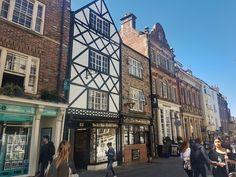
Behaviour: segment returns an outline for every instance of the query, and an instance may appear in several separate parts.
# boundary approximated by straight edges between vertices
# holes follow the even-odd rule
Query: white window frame
[[[37,0],[32,1],[28,0],[25,1],[31,1],[29,2],[33,3],[33,10],[31,23],[31,27],[29,28],[25,26],[20,24],[13,21],[13,15],[15,7],[16,0],[10,0],[10,6],[9,6],[7,18],[5,18],[0,15],[0,18],[7,19],[7,20],[12,22],[13,23],[28,29],[30,29],[38,33],[43,34],[45,18],[45,7],[46,9],[45,5]],[[39,5],[43,7],[42,12],[41,24],[40,31],[36,31],[36,22],[38,10],[38,7]],[[4,0],[0,0],[0,13],[1,15],[2,4]]]
[[[89,68],[102,72],[108,74],[109,72],[109,57],[103,54],[97,52],[93,50],[90,50],[89,53]]]
[[[101,17],[92,10],[90,10],[90,24],[91,28],[95,30],[101,34],[102,34],[107,37],[111,36],[110,35],[110,22],[107,20]],[[93,22],[92,19],[92,15],[93,17]]]
[[[92,89],[88,89],[88,109],[95,110],[107,111],[108,109],[108,93],[103,91],[99,91]]]
[[[144,106],[145,100],[143,91],[132,87],[130,87],[129,98],[130,96],[130,101],[135,103],[133,107],[129,109],[131,110],[140,112],[144,112]]]
[[[129,58],[129,74],[130,74],[139,78],[143,78],[143,68],[142,63],[130,57]]]
[[[39,73],[39,69],[40,59],[35,57],[24,54],[16,51],[1,47],[0,48],[1,52],[0,61],[0,87],[2,87],[2,83],[3,77],[4,72],[9,73],[15,75],[20,75],[24,76],[24,92],[26,93],[37,94],[38,81]],[[17,56],[22,56],[22,61],[24,58],[25,62],[25,72],[20,72],[8,70],[5,67],[7,56],[8,54],[19,55]],[[35,72],[33,76],[35,77],[35,83],[34,87],[30,86],[29,84],[30,74],[32,77],[31,69],[33,64],[33,62],[36,68]]]

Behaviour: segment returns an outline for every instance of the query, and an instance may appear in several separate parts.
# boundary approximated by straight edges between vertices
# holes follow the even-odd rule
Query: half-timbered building
[[[66,125],[70,139],[72,143],[72,152],[76,167],[81,168],[96,169],[100,166],[104,166],[107,159],[105,152],[107,143],[111,142],[118,155],[119,155],[119,131],[120,93],[120,38],[111,16],[103,0],[96,0],[72,13],[71,50],[70,54],[71,62],[71,68],[69,96],[69,105],[67,113],[67,121]]]

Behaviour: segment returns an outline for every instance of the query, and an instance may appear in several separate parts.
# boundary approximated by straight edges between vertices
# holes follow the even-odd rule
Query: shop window
[[[3,87],[7,84],[8,84],[12,83],[21,87],[26,93],[30,93],[35,94],[37,93],[37,84],[38,80],[39,64],[39,59],[26,55],[13,51],[2,48],[3,49],[0,49],[5,51],[0,57],[0,62],[1,64],[2,62],[5,67],[3,73],[0,73],[0,80],[3,80],[0,84],[1,87]]]
[[[29,157],[30,146],[31,136],[31,126],[29,123],[28,125],[17,122],[16,124],[12,123],[11,124],[5,123],[4,124],[0,123],[0,143],[1,141],[0,148],[0,164],[3,164],[0,168],[0,176],[4,174],[9,174],[11,171],[11,175],[15,176],[16,175],[22,175],[28,173]],[[19,171],[20,168],[20,173]]]
[[[111,142],[114,149],[115,151],[116,149],[116,129],[114,128],[98,128],[97,131],[97,135],[96,144],[97,150],[96,148],[97,153],[96,162],[98,163],[107,161],[107,157],[105,153],[105,150],[107,150],[107,143],[110,142]]]
[[[145,144],[147,141],[147,139],[145,135],[145,132],[148,131],[148,127],[146,126],[135,126],[129,125],[131,126],[125,126],[124,130],[125,144],[130,144],[128,145],[135,144]]]
[[[45,5],[40,2],[36,0],[35,1],[25,0],[0,0],[0,16],[21,26],[23,26],[27,28],[42,34],[43,32],[44,21]]]

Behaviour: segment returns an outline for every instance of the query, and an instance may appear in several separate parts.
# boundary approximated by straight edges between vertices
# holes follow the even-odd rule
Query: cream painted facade
[[[210,131],[212,132],[217,130],[217,117],[215,117],[216,113],[215,114],[216,109],[215,100],[216,99],[214,94],[213,91],[209,85],[207,85],[203,80],[202,83],[202,96],[203,104],[202,102],[203,107],[204,125],[206,127],[206,131]],[[218,110],[217,112],[219,112]]]
[[[188,140],[198,138],[202,138],[201,130],[201,126],[203,121],[201,103],[201,82],[194,76],[193,76],[191,71],[189,70],[185,70],[183,69],[181,64],[176,64],[176,75],[178,79],[181,108],[180,116],[181,118],[183,139]]]
[[[176,121],[181,121],[179,111],[180,113],[180,105],[173,103],[168,102],[163,100],[158,100],[158,103],[159,107],[157,111],[157,117],[158,117],[156,121],[157,125],[158,139],[158,143],[159,145],[163,145],[163,138],[167,137],[168,136],[172,139],[176,141],[177,140],[177,136],[181,136],[182,138],[182,125],[177,125]]]

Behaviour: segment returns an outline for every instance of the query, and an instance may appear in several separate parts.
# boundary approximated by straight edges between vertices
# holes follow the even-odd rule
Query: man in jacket
[[[40,177],[44,177],[44,174],[47,167],[49,163],[51,163],[53,159],[53,155],[55,154],[55,148],[53,142],[49,141],[49,137],[50,136],[46,135],[44,137],[43,135],[42,147],[41,145],[40,152],[39,161],[40,173]]]
[[[206,172],[205,166],[206,164],[209,170],[210,166],[211,165],[215,165],[218,163],[210,160],[204,147],[201,143],[201,139],[199,138],[197,138],[191,148],[190,159],[192,168],[193,168],[194,177],[199,177],[200,173],[202,177],[207,177]]]
[[[105,152],[107,156],[108,161],[106,174],[105,177],[108,177],[110,171],[111,171],[114,177],[117,177],[115,173],[112,164],[113,166],[113,162],[115,159],[115,151],[113,147],[112,148],[112,144],[110,141],[108,144],[107,142],[108,151],[105,151]]]

